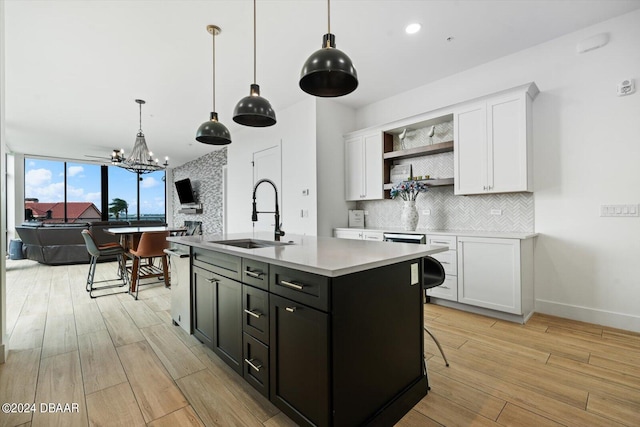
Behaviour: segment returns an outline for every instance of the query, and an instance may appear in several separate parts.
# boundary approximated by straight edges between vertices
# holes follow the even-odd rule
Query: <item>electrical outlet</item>
[[[422,214],[425,215],[430,215],[430,211],[431,213],[430,209],[426,209],[422,211]]]
[[[490,214],[493,215],[502,215],[502,210],[500,209],[491,209]]]
[[[369,211],[365,210],[364,213],[364,215],[369,215]]]

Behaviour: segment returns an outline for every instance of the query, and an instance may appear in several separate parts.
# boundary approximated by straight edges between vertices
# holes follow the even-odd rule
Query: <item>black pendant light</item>
[[[250,88],[250,95],[243,98],[235,105],[233,120],[238,123],[246,126],[257,127],[266,127],[274,125],[276,121],[275,113],[268,100],[260,96],[260,89],[258,84],[256,84],[256,0],[254,0],[254,19],[253,23],[254,31],[254,55],[253,59],[254,65],[254,81]]]
[[[215,113],[215,36],[221,33],[221,29],[214,25],[208,25],[207,30],[213,37],[213,110],[210,114],[210,120],[203,123],[197,130],[196,139],[199,142],[212,145],[225,145],[231,143],[231,139],[229,130],[224,125],[218,121],[218,116],[216,111]]]
[[[302,90],[312,95],[322,97],[336,97],[345,95],[354,91],[358,85],[357,73],[350,58],[343,52],[336,48],[335,37],[330,30],[330,1],[328,0],[328,33],[323,36],[322,48],[313,53],[307,60],[302,67],[299,85]]]

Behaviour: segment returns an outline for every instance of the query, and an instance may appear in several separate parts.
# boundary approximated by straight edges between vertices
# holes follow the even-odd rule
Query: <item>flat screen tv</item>
[[[180,203],[181,204],[195,204],[196,202],[190,179],[186,177],[186,179],[175,181],[175,184]]]

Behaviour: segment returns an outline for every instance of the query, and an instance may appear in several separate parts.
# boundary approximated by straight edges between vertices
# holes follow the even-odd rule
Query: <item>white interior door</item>
[[[274,182],[278,190],[278,201],[280,210],[281,222],[283,221],[282,216],[283,209],[282,200],[282,178],[281,155],[281,147],[278,145],[264,150],[258,151],[253,153],[253,185],[261,179],[269,179]],[[257,208],[258,212],[272,212],[275,208],[275,193],[271,185],[264,183],[257,189],[256,196]],[[254,223],[255,230],[264,231],[274,231],[275,223],[275,218],[273,213],[263,213],[258,215],[258,221]]]

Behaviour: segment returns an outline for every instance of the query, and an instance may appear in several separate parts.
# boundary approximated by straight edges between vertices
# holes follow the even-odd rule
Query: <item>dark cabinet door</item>
[[[214,332],[213,341],[213,351],[222,359],[241,375],[243,371],[242,358],[242,284],[233,280],[213,274],[214,285],[213,317]]]
[[[214,305],[215,281],[213,273],[195,266],[193,266],[192,289],[192,317],[193,333],[198,339],[209,347],[213,349],[214,325]]]
[[[329,357],[328,314],[284,298],[270,294],[270,390],[271,402],[301,425],[329,426]]]

